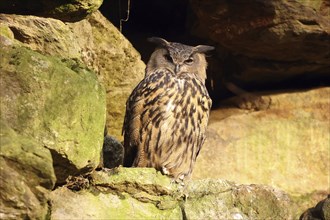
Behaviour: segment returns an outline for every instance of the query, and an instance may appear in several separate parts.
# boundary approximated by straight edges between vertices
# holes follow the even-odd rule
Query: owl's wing
[[[124,166],[132,166],[134,160],[137,156],[138,149],[142,142],[142,134],[146,132],[142,130],[148,122],[147,118],[149,115],[151,110],[150,107],[153,103],[149,101],[154,97],[158,97],[164,89],[159,81],[164,75],[168,74],[168,70],[164,69],[160,69],[150,74],[141,81],[135,88],[132,92],[126,103],[126,110],[122,132],[124,136],[124,147],[125,149]],[[156,102],[156,98],[155,100],[152,102]]]

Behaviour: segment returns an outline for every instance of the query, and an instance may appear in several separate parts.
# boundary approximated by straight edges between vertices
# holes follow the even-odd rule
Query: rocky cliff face
[[[61,57],[61,58],[77,60],[95,72],[99,80],[106,89],[107,117],[107,121],[106,125],[110,133],[121,140],[121,128],[123,123],[124,111],[126,100],[131,91],[143,76],[145,65],[141,60],[139,55],[128,41],[121,35],[117,29],[98,12],[95,12],[86,19],[73,23],[65,23],[60,20],[31,16],[8,15],[2,14],[0,20],[0,24],[4,32],[8,37],[6,41],[10,40],[44,54]]]
[[[329,156],[330,129],[329,118],[330,101],[329,103],[330,87],[303,91],[294,91],[284,94],[264,94],[265,97],[270,97],[272,102],[268,109],[260,111],[254,111],[235,108],[236,98],[230,99],[220,108],[212,111],[208,132],[208,138],[196,166],[194,177],[199,179],[210,177],[227,179],[237,182],[246,183],[250,182],[268,184],[279,187],[293,194],[302,194],[311,192],[315,190],[326,190],[329,186],[328,174],[330,165]],[[298,178],[304,181],[294,181]]]
[[[95,74],[77,62],[70,60],[60,59],[43,55],[21,46],[12,44],[1,48],[1,99],[1,119],[5,121],[9,126],[17,132],[34,138],[40,143],[40,147],[44,147],[50,150],[53,155],[53,160],[58,182],[61,183],[73,172],[77,172],[82,169],[93,169],[98,165],[100,158],[100,153],[103,142],[103,127],[105,123],[105,93],[104,88],[99,83]]]
[[[192,0],[191,4],[197,18],[194,24],[192,31],[201,37],[212,40],[220,46],[218,49],[219,55],[223,60],[222,67],[223,73],[227,79],[233,80],[247,86],[270,85],[285,81],[289,81],[294,79],[298,81],[309,80],[315,78],[328,76],[330,64],[329,60],[330,40],[329,6],[326,0],[304,1],[288,1],[284,0],[278,1],[250,1],[238,0],[233,2],[208,0],[206,1],[197,1]],[[215,78],[219,77],[217,72]]]
[[[43,218],[48,215],[49,211],[48,205],[50,193],[55,184],[56,179],[52,162],[51,152],[31,137],[19,134],[9,127],[2,119],[0,122],[1,128],[1,148],[0,161],[1,171],[0,175],[1,203],[1,208],[0,215],[2,219],[38,219]]]
[[[329,120],[330,98],[330,87],[301,91],[291,91],[287,93],[263,94],[264,97],[271,98],[271,104],[268,109],[257,111],[235,108],[240,101],[237,97],[227,100],[219,108],[212,111],[208,131],[208,137],[197,161],[193,176],[194,179],[215,178],[222,178],[241,183],[254,183],[272,185],[280,188],[291,194],[305,199],[304,204],[297,207],[296,212],[301,213],[314,204],[306,201],[310,199],[317,201],[324,198],[329,193],[329,179],[330,155],[329,148],[330,138],[329,134],[330,126]]]
[[[126,100],[131,91],[143,76],[145,65],[131,43],[97,10],[102,1],[28,1],[23,3],[14,0],[0,2],[0,58],[0,166],[0,219],[57,219],[70,218],[110,219],[155,218],[178,219],[284,219],[297,218],[306,210],[302,218],[307,219],[319,216],[325,220],[328,215],[329,198],[325,198],[329,191],[329,126],[330,90],[319,85],[314,89],[308,80],[304,82],[309,89],[299,90],[270,90],[254,94],[240,93],[238,97],[223,101],[212,111],[207,141],[198,158],[193,180],[183,189],[153,169],[131,168],[99,169],[100,164],[119,164],[122,158],[120,143],[110,136],[104,137],[104,131],[120,140]],[[252,89],[255,85],[265,87],[294,78],[305,79],[328,79],[329,55],[329,39],[328,4],[324,1],[252,1],[249,5],[244,1],[192,1],[190,5],[195,32],[217,47],[217,52],[210,61],[211,84],[209,88],[214,98],[219,98],[224,78]],[[102,149],[107,155],[100,159]],[[310,200],[303,199],[312,195]],[[114,154],[113,149],[120,151]]]

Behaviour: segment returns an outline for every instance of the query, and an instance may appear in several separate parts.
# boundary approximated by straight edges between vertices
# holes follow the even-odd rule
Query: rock
[[[137,83],[143,78],[145,65],[141,60],[139,53],[133,47],[125,37],[108,21],[102,16],[100,12],[95,12],[87,19],[73,23],[64,23],[58,20],[30,16],[6,15],[0,15],[0,29],[2,34],[12,41],[22,43],[26,46],[43,54],[47,54],[57,56],[68,59],[77,59],[96,72],[100,81],[105,87],[107,91],[106,95],[107,103],[107,127],[109,133],[119,140],[122,140],[121,132],[125,111],[126,100]]]
[[[313,191],[305,194],[297,195],[299,194],[291,195],[290,195],[293,205],[292,204],[293,215],[293,219],[297,219],[302,218],[303,215],[304,217],[307,212],[308,214],[312,206],[313,207],[320,201],[327,197],[329,194],[329,189],[327,190],[323,190]]]
[[[76,59],[81,60],[81,48],[72,32],[69,27],[69,26],[62,22],[62,21],[50,18],[45,18],[33,16],[12,15],[4,14],[0,14],[0,19],[1,35],[7,36],[8,40],[10,40],[14,43],[21,44],[41,53],[47,55],[55,55],[63,58],[70,59]]]
[[[90,188],[77,191],[71,191],[64,187],[59,188],[52,192],[52,206],[51,219],[74,218],[82,218],[131,219],[141,218],[164,219],[273,219],[289,219],[291,216],[289,209],[290,205],[290,201],[287,195],[281,191],[267,186],[257,185],[239,185],[223,180],[211,180],[193,181],[189,183],[185,190],[187,197],[183,200],[182,193],[177,184],[171,182],[170,178],[164,176],[159,172],[152,168],[124,168],[120,167],[112,170],[93,172],[89,178],[91,182]]]
[[[326,219],[330,219],[330,198],[328,194],[328,198],[323,201],[323,204],[321,203],[322,204],[321,209],[323,214],[321,216],[323,215],[323,218]]]
[[[210,0],[204,1],[192,0],[191,6],[197,18],[192,26],[193,32],[197,35],[218,44],[218,57],[222,72],[213,72],[215,82],[225,78],[253,88],[258,85],[264,87],[291,80],[297,83],[306,83],[313,79],[326,79],[329,73],[330,65],[329,55],[330,47],[330,40],[329,5],[328,0],[302,1],[295,0],[291,1],[262,1],[256,0],[252,1],[238,0],[230,2],[223,0]]]
[[[314,207],[309,209],[301,215],[300,220],[326,220],[330,219],[330,195],[327,195],[329,196],[325,199],[321,201]]]
[[[81,20],[98,9],[104,1],[102,0],[73,0],[69,1],[53,0],[29,0],[22,2],[18,0],[10,0],[6,1],[2,1],[0,4],[0,13],[21,14],[26,14],[42,16],[55,18],[63,21],[74,22]]]
[[[2,120],[0,120],[0,149],[1,147],[0,156],[1,171],[0,174],[0,188],[1,192],[0,201],[0,219],[45,219],[48,214],[49,190],[53,188],[56,180],[52,163],[52,159],[49,150],[45,148],[30,137],[24,136],[17,133],[13,130]]]
[[[265,93],[261,95],[271,99],[271,104],[269,108],[262,111],[250,111],[238,109],[230,105],[229,101],[219,108],[211,112],[206,141],[197,160],[193,174],[193,178],[197,179],[212,178],[222,178],[244,184],[251,183],[272,185],[292,194],[301,195],[317,190],[328,190],[329,184],[329,143],[330,117],[329,113],[330,105],[329,95],[330,87],[301,91],[289,91],[269,94]],[[297,178],[305,180],[296,182]]]
[[[101,163],[101,167],[108,168],[113,168],[123,165],[124,153],[124,149],[123,145],[114,138],[112,136],[106,135],[104,139],[103,147],[102,150]]]
[[[1,60],[0,67],[1,72],[0,77],[1,118],[19,134],[31,137],[50,150],[52,154],[55,171],[58,183],[63,183],[68,175],[72,175],[95,168],[99,163],[103,140],[103,134],[105,122],[105,90],[99,83],[94,73],[77,61],[62,59],[50,56],[46,56],[21,46],[0,46],[0,56]]]
[[[95,45],[93,48],[95,54],[98,61],[97,65],[99,68],[100,81],[103,82],[107,92],[107,123],[108,133],[110,134],[120,141],[123,140],[122,133],[122,128],[124,119],[126,102],[127,99],[134,88],[144,76],[145,65],[142,61],[139,53],[135,50],[131,44],[106,18],[102,16],[100,12],[96,12],[88,20],[92,28],[92,34]],[[79,26],[75,35],[79,35],[81,31],[80,32]],[[91,35],[87,32],[87,36]]]
[[[143,191],[149,194],[154,195],[169,195],[173,193],[177,189],[175,184],[172,184],[171,179],[157,171],[153,168],[129,168],[119,167],[106,172],[95,172],[91,175],[94,186],[105,186],[111,189],[116,190],[120,192],[127,192],[133,194]]]
[[[184,206],[184,212],[187,219],[291,219],[291,213],[290,208],[291,202],[287,194],[280,190],[268,186],[258,185],[239,185],[223,180],[202,180],[198,181],[194,181],[188,186],[189,196]]]
[[[147,218],[154,219],[179,219],[181,215],[179,207],[173,210],[159,210],[154,204],[141,202],[133,198],[126,193],[122,193],[118,195],[114,194],[95,192],[91,192],[87,190],[76,192],[71,191],[64,187],[56,190],[52,193],[52,208],[51,219],[79,219],[83,218],[90,219],[143,219]]]
[[[168,195],[176,188],[171,184],[170,179],[153,169],[143,168],[130,169],[124,168],[117,168],[109,172],[94,172],[91,177],[93,187],[76,192],[71,191],[64,187],[59,188],[52,192],[52,208],[51,219],[64,219],[80,218],[103,219],[134,219],[139,218],[143,219],[147,218],[156,219],[181,219],[181,210],[177,202]],[[172,204],[173,202],[175,206],[165,207],[164,204]],[[158,208],[157,205],[163,205],[162,209]]]

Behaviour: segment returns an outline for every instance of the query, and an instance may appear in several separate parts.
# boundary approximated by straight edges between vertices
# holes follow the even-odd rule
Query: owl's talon
[[[169,175],[170,174],[167,168],[166,167],[162,167],[162,173],[165,175]]]

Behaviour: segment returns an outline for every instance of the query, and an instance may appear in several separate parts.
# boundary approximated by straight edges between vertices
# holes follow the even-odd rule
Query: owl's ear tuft
[[[215,47],[211,46],[203,45],[199,45],[195,47],[194,46],[194,51],[198,53],[206,53],[215,49]]]
[[[162,46],[167,47],[169,44],[169,42],[162,38],[156,37],[151,37],[147,39],[148,41],[154,43],[159,46]]]

